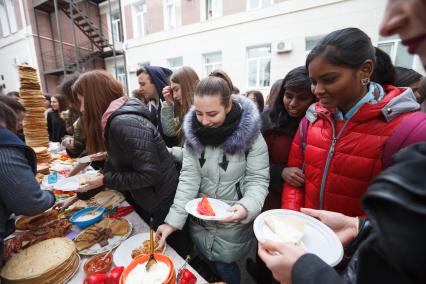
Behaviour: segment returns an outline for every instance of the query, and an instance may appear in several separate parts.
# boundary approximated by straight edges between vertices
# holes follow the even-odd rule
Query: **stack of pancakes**
[[[35,150],[37,160],[37,164],[47,164],[51,162],[51,158],[52,159],[47,147],[33,147],[34,152]]]
[[[20,79],[20,92],[21,102],[27,111],[24,123],[24,131],[26,142],[26,144],[32,147],[37,147],[41,146],[48,147],[48,136],[47,123],[44,114],[45,110],[44,101],[44,97],[41,91],[36,69],[25,65],[19,65],[18,67]]]
[[[53,238],[41,242],[27,248],[12,256],[1,270],[2,283],[8,284],[13,283],[25,284],[44,283],[65,283],[75,273],[78,268],[80,260],[72,241],[66,238]]]

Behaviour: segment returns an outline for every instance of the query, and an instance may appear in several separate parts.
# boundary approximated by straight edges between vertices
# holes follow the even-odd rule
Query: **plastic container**
[[[102,220],[104,216],[105,208],[101,207],[100,208],[96,207],[89,207],[78,211],[71,216],[70,221],[73,224],[83,229],[96,223]],[[96,215],[93,215],[93,218],[87,219],[89,220],[80,221],[77,219],[81,216],[89,212],[90,211],[92,211],[97,208]]]
[[[112,266],[113,261],[112,259],[113,257],[111,253],[107,252],[107,253],[99,254],[92,257],[87,261],[85,262],[84,267],[84,272],[85,272],[87,276],[89,276],[93,274],[98,273],[104,274],[108,272]],[[101,262],[101,261],[104,257],[106,258]],[[110,254],[106,257],[105,256],[106,254]]]
[[[175,284],[176,282],[176,275],[173,263],[170,258],[164,255],[160,254],[153,254],[158,263],[159,261],[166,263],[169,268],[169,272],[167,276],[166,281],[163,282],[163,284]],[[126,279],[129,274],[138,264],[142,264],[148,261],[150,255],[146,254],[136,258],[126,267],[121,276],[119,284],[126,284]]]

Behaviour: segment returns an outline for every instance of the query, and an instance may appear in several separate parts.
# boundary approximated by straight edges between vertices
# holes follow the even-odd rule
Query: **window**
[[[313,48],[321,41],[324,36],[325,35],[315,35],[317,36],[313,36],[307,37],[305,39],[305,52],[307,56]]]
[[[133,18],[135,19],[134,24],[135,38],[139,38],[144,36],[147,32],[148,23],[147,18],[147,5],[145,0],[143,0],[133,5],[134,16]]]
[[[2,34],[4,37],[9,35],[9,34],[17,32],[17,25],[14,8],[13,1],[14,0],[0,0],[0,25],[1,23]]]
[[[167,59],[168,68],[174,71],[179,68],[183,66],[183,57],[174,57],[176,58],[171,58]]]
[[[121,26],[120,15],[119,11],[115,11],[111,13],[112,23],[112,35],[115,42],[120,42],[122,38],[121,31]]]
[[[263,8],[270,6],[273,4],[273,0],[248,0],[248,10],[251,10]]]
[[[414,56],[408,53],[407,47],[403,46],[398,36],[391,37],[380,37],[378,42],[377,47],[381,49],[388,54],[391,58],[394,65],[407,68],[413,68],[414,62]]]
[[[167,30],[175,28],[181,25],[181,5],[180,0],[165,0],[165,14],[164,12],[165,18],[165,29]]]
[[[222,67],[222,52],[218,51],[220,52],[216,52],[205,54],[203,56],[203,67],[204,75],[207,76],[214,70],[223,68]]]
[[[117,80],[124,86],[122,87],[126,87],[127,85],[127,77],[126,75],[124,66],[118,66],[117,69]]]
[[[203,0],[201,5],[202,13],[201,18],[204,20],[208,20],[223,16],[222,15],[222,0]]]
[[[271,44],[248,48],[247,53],[248,87],[253,87],[257,88],[268,87],[270,84],[270,75],[271,53]]]
[[[148,61],[143,62],[137,63],[137,67],[138,69],[143,67],[146,66],[150,66],[150,62]]]

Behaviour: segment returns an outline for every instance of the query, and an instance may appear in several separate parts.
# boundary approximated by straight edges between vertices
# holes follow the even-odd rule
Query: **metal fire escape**
[[[99,4],[103,2],[108,1],[110,16],[111,19],[111,8],[110,0],[33,0],[34,15],[43,70],[44,76],[59,76],[69,74],[77,71],[81,72],[85,70],[84,66],[92,62],[98,58],[114,57],[114,62],[116,62],[116,56],[124,54],[121,50],[115,50],[114,36],[112,35],[112,44],[109,40],[108,33],[104,34],[105,30],[108,31],[107,25],[101,21]],[[41,42],[44,38],[40,35],[39,24],[39,20],[37,16],[36,10],[42,11],[48,14],[51,37],[51,47],[42,49],[47,45]],[[62,24],[68,24],[72,25],[72,30],[73,44],[64,44],[63,40],[62,29]],[[87,37],[87,41],[77,43],[76,32],[76,28],[82,32]],[[97,5],[97,16],[90,16],[88,6],[90,5]],[[57,32],[57,38],[54,38],[54,34],[51,16],[54,12]],[[70,22],[61,21],[60,12],[66,15]],[[85,4],[87,7],[86,11],[82,8]],[[96,17],[99,19],[95,24]],[[121,10],[120,8],[120,19],[121,17]]]

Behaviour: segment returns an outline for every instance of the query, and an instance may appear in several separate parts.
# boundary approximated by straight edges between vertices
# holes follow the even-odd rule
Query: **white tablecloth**
[[[133,227],[133,231],[129,237],[138,234],[145,232],[149,232],[149,226],[139,216],[134,210],[132,213],[124,217],[126,219],[132,223]],[[73,284],[82,284],[86,276],[83,269],[84,262],[90,257],[81,256],[81,261],[80,266],[77,272],[74,276],[68,283]],[[180,268],[184,263],[184,259],[177,254],[175,250],[168,245],[166,249],[165,255],[171,258],[174,264],[176,270]],[[190,270],[197,278],[197,283],[207,283],[193,268],[188,265],[185,267]],[[125,201],[125,203],[121,205],[127,205]]]

